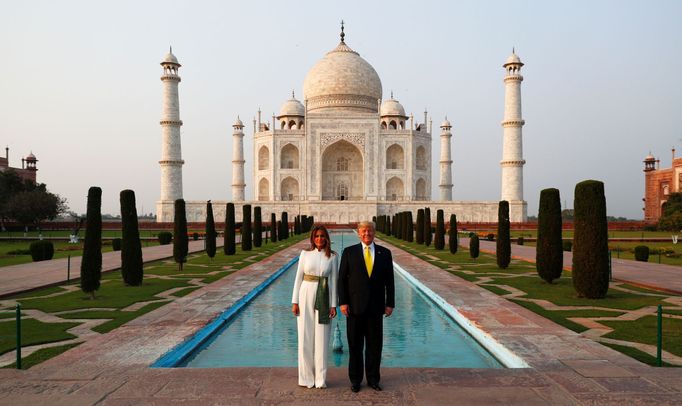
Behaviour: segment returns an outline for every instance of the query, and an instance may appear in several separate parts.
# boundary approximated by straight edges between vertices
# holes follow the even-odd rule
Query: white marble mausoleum
[[[432,212],[443,208],[447,220],[450,214],[456,214],[459,222],[496,222],[498,201],[453,201],[451,145],[452,125],[446,118],[439,126],[440,157],[438,179],[432,179],[432,123],[425,111],[422,121],[406,114],[403,105],[391,95],[384,100],[382,82],[374,68],[346,43],[342,25],[341,42],[311,68],[304,81],[302,99],[298,100],[293,93],[271,120],[263,120],[260,110],[253,122],[253,151],[245,157],[244,150],[245,125],[238,117],[233,126],[232,195],[237,221],[241,220],[241,205],[261,206],[264,221],[269,221],[270,213],[288,211],[291,220],[297,214],[313,215],[318,222],[345,223],[369,220],[374,216],[412,210],[415,219],[418,208],[430,207]],[[182,168],[178,85],[180,81],[178,60],[170,51],[162,61],[164,92],[162,120],[161,197],[157,204],[157,222],[173,222],[173,201],[182,197]],[[526,203],[523,199],[522,120],[521,115],[520,70],[523,64],[513,52],[505,64],[505,116],[503,120],[503,143],[501,200],[509,200],[511,222],[526,221]],[[187,220],[199,222],[205,220],[206,201],[186,200]],[[226,201],[212,201],[216,221],[224,221]],[[252,159],[253,171],[247,180],[244,172],[245,159]],[[253,198],[246,201],[245,188],[247,181],[253,186]],[[431,195],[433,181],[438,182],[438,196]]]

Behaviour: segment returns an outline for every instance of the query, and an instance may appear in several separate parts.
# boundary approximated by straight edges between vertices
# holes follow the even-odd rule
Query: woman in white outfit
[[[324,226],[318,225],[312,229],[309,249],[301,251],[292,297],[292,312],[297,316],[298,338],[298,386],[326,388],[326,377],[328,358],[331,321],[336,315],[337,297],[337,284],[339,260],[337,253],[331,250],[331,243],[328,232]]]

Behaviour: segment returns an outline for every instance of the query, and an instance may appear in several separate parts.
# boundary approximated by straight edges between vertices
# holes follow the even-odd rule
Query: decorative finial
[[[512,53],[515,54],[515,48],[513,45],[513,48]]]
[[[345,36],[344,29],[344,22],[342,19],[341,24],[341,35],[340,33],[341,43],[345,44],[344,40]]]
[[[169,46],[169,53],[173,54],[172,53],[172,46],[173,45]]]
[[[295,99],[295,93],[293,89],[292,90],[292,99]]]
[[[446,114],[445,117],[446,122],[448,119]]]
[[[391,99],[395,98],[393,96],[393,92],[392,89],[390,94],[391,96],[390,95]]]

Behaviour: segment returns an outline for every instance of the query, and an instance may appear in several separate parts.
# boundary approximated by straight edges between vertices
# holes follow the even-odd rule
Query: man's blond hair
[[[376,231],[376,226],[374,222],[372,221],[360,221],[358,224],[357,228],[358,230],[362,228],[370,228],[374,231]]]

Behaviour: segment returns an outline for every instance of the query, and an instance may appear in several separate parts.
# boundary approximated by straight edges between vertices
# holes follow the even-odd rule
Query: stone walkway
[[[0,298],[41,287],[55,285],[65,282],[70,273],[70,280],[78,279],[80,275],[81,257],[71,257],[70,272],[68,271],[68,259],[65,258],[0,267]],[[158,245],[142,248],[144,262],[149,262],[160,259],[168,258],[173,256],[173,245]],[[119,269],[121,264],[120,251],[102,253],[102,273]],[[189,244],[189,253],[197,252],[204,250],[204,240],[195,241],[191,240]]]
[[[153,369],[148,366],[161,355],[198,330],[298,253],[303,242],[191,293],[101,336],[94,337],[78,347],[26,371],[0,369],[0,404],[15,405],[33,404],[70,405],[150,405],[175,403],[206,404],[293,404],[310,403],[341,404],[517,404],[530,405],[611,404],[615,405],[642,404],[674,405],[682,403],[682,369],[649,367],[539,316],[520,306],[387,244],[393,250],[395,261],[464,314],[488,335],[524,359],[531,367],[520,369],[467,369],[383,368],[382,373],[383,392],[375,392],[364,386],[357,395],[350,391],[345,369],[331,368],[328,377],[329,388],[324,390],[299,388],[296,384],[296,368]],[[396,311],[409,311],[397,298]],[[293,317],[287,312],[280,317]]]

